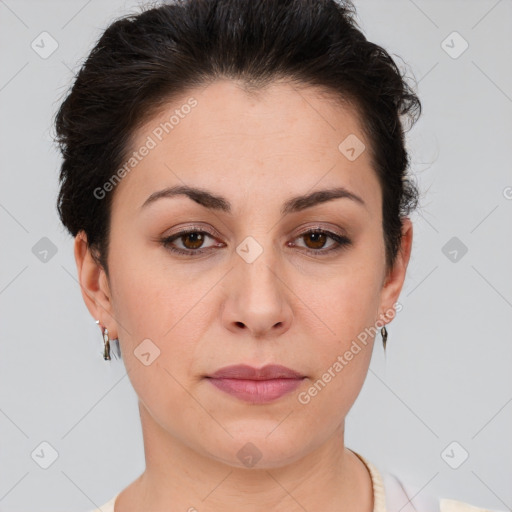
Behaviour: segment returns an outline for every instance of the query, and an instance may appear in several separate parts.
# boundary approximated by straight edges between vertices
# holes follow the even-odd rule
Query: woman
[[[408,177],[403,120],[416,121],[422,106],[385,50],[367,40],[356,26],[353,6],[328,0],[185,0],[121,19],[108,27],[83,66],[55,121],[63,158],[58,208],[62,222],[75,238],[75,255],[83,297],[104,338],[104,359],[110,359],[111,340],[117,340],[132,385],[138,395],[147,467],[141,476],[100,508],[103,512],[194,510],[203,511],[396,511],[414,497],[394,475],[380,473],[368,459],[344,446],[345,417],[357,398],[367,374],[376,334],[380,331],[385,349],[387,324],[395,317],[410,255],[413,229],[408,215],[417,206],[418,190]],[[408,506],[420,510],[470,510],[467,504],[418,496]]]

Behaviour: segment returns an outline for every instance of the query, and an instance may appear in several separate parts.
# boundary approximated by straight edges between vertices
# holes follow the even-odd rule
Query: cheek
[[[362,293],[356,297],[340,294],[340,299],[337,304],[325,304],[330,308],[323,317],[334,332],[314,340],[315,346],[309,346],[305,355],[313,370],[310,385],[296,398],[312,421],[319,423],[318,428],[322,428],[327,416],[331,417],[331,425],[340,421],[345,417],[362,389],[368,370],[374,345],[373,330],[373,316],[368,308],[368,301],[373,298]]]
[[[316,338],[334,351],[341,349],[366,328],[372,326],[377,319],[380,296],[380,276],[378,263],[372,260],[371,255],[367,254],[365,258],[354,255],[354,257],[333,269],[328,276],[323,275],[315,282],[308,276],[296,281],[293,291],[300,297],[304,297],[304,308],[299,311],[301,325],[307,323],[307,329],[312,333],[317,332]]]
[[[113,239],[112,246],[112,288],[116,317],[121,324],[120,329],[126,340],[131,339],[131,343],[136,343],[145,338],[161,339],[179,320],[184,314],[194,296],[181,280],[179,275],[171,275],[171,271],[160,268],[151,258],[153,253],[159,251],[149,251],[140,240],[134,240],[129,251],[124,251],[125,240],[116,244]]]
[[[194,361],[198,356],[197,351],[196,340],[201,338],[202,323],[196,318],[202,307],[198,302],[208,289],[188,287],[183,279],[175,279],[165,273],[143,257],[138,259],[133,251],[128,257],[113,260],[112,289],[115,312],[124,363],[136,390],[143,401],[149,400],[156,403],[162,399],[162,406],[187,398],[180,395],[181,391],[178,381],[185,383],[186,377],[191,374]]]
[[[190,301],[198,301],[194,294],[181,291],[174,284],[163,279],[161,273],[141,265],[137,267],[137,272],[129,273],[129,261],[125,259],[125,263],[117,262],[115,279],[112,280],[116,315],[118,322],[123,362],[137,396],[159,423],[166,424],[170,431],[174,428],[171,424],[167,425],[170,411],[180,410],[181,414],[174,420],[177,436],[181,428],[186,431],[186,426],[178,427],[182,418],[187,418],[187,410],[195,406],[183,386],[188,386],[187,377],[192,371],[192,365],[197,355],[194,351],[193,341],[196,337],[186,312],[191,310]]]
[[[305,280],[297,294],[304,294],[309,290],[307,305],[308,309],[301,313],[303,323],[308,322],[307,329],[315,346],[305,347],[307,352],[306,356],[315,377],[310,389],[306,391],[303,402],[308,402],[308,409],[322,415],[322,409],[333,407],[338,411],[348,411],[362,388],[370,363],[373,347],[374,324],[378,317],[380,276],[377,265],[371,253],[367,253],[365,257],[360,257],[356,264],[355,257],[351,263],[337,269],[323,287],[312,287],[309,281]]]

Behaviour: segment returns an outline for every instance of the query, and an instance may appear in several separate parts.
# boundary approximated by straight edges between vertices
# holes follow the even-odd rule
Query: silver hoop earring
[[[388,336],[388,334],[385,326],[383,326],[380,331],[381,333],[383,344],[384,352],[386,349],[386,344]]]
[[[104,328],[103,332],[104,346],[104,355],[103,353],[104,360],[111,360],[110,353],[110,348],[109,337],[107,328]]]
[[[104,346],[103,356],[104,360],[111,360],[110,349],[110,342],[113,342],[115,346],[118,359],[121,355],[120,347],[118,339],[110,339],[109,336],[108,330],[106,327],[102,329],[102,334]],[[99,320],[96,320],[96,324],[100,325],[99,324]]]

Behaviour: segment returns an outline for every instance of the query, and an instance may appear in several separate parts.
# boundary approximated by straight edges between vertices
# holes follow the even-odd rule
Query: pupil
[[[189,233],[186,237],[192,240],[191,241],[192,248],[196,248],[202,244],[202,240],[203,236],[201,233]]]
[[[313,244],[318,244],[321,246],[322,246],[324,241],[322,238],[326,236],[322,233],[311,233],[310,232],[309,237],[313,239]],[[317,248],[317,245],[314,245],[314,248]]]

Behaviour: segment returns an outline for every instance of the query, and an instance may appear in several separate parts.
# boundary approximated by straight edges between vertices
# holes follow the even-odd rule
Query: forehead
[[[242,207],[251,196],[270,202],[274,196],[281,199],[317,188],[332,186],[343,186],[364,197],[367,203],[378,203],[380,191],[370,158],[369,143],[365,137],[356,110],[349,105],[343,105],[319,89],[312,87],[298,87],[285,82],[274,83],[262,90],[248,93],[240,84],[230,80],[220,80],[204,86],[191,89],[168,104],[135,132],[130,151],[138,154],[115,189],[114,202],[123,207],[139,208],[149,195],[159,189],[177,184],[196,186],[218,191],[233,198],[235,208]],[[353,145],[359,155],[354,160],[353,153],[346,153]],[[241,203],[236,205],[236,195]]]

